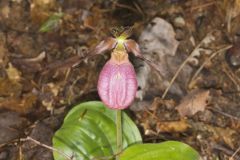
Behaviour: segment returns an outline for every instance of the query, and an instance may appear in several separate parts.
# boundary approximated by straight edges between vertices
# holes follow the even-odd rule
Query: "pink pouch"
[[[115,109],[124,109],[130,106],[130,105],[133,101],[136,95],[137,87],[137,81],[135,71],[133,65],[128,61],[121,64],[116,64],[113,60],[109,60],[105,65],[100,73],[98,83],[98,93],[100,97],[104,104],[110,108]]]

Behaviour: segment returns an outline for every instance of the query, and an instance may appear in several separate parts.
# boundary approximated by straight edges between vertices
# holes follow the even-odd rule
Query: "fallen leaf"
[[[11,79],[4,78],[0,78],[0,96],[4,96],[4,97],[8,96],[15,97],[13,96],[18,96],[20,95],[22,91],[22,87],[23,87],[21,83],[14,81],[9,80]]]
[[[29,93],[24,95],[22,96],[24,97],[11,97],[5,98],[0,100],[0,108],[2,108],[18,112],[19,113],[23,113],[25,114],[29,112],[33,107],[37,100],[37,97],[31,93]]]
[[[183,120],[177,121],[163,122],[159,122],[158,121],[157,126],[156,128],[158,133],[165,132],[170,132],[168,133],[177,132],[185,132],[190,126],[186,120],[182,119]]]
[[[210,91],[208,90],[195,90],[191,92],[188,95],[183,98],[181,102],[176,108],[178,111],[181,117],[190,116],[191,116],[195,114],[200,111],[204,111],[208,103],[206,102],[209,100],[210,96]]]

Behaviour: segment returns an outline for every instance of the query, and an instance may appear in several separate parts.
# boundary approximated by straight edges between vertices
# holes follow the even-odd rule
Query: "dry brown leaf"
[[[195,114],[200,111],[204,111],[208,103],[208,101],[210,97],[210,91],[208,90],[195,90],[191,92],[188,95],[183,98],[181,102],[176,108],[178,111],[181,117],[187,116],[191,116]]]
[[[1,100],[0,101],[0,108],[4,108],[6,109],[15,111],[21,113],[28,113],[33,107],[36,102],[37,98],[36,96],[31,93],[27,94],[23,95],[24,96],[19,98],[17,97],[13,97],[5,98]]]
[[[14,81],[12,81],[8,79],[4,78],[0,78],[0,96],[5,96],[3,97],[9,96],[13,97],[14,96],[18,96],[20,95],[22,91],[22,87],[23,87],[21,83]]]
[[[187,121],[183,119],[179,121],[163,122],[158,122],[157,125],[157,131],[158,133],[163,132],[185,132],[190,126],[187,122]]]

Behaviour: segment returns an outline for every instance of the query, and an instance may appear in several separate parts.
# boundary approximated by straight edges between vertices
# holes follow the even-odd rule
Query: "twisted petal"
[[[115,48],[117,44],[117,40],[114,38],[109,37],[109,38],[106,39],[100,42],[91,52],[91,54],[101,54],[107,51],[111,50]]]
[[[108,106],[109,108],[118,109],[122,109],[126,108],[131,104],[135,97],[137,88],[137,83],[136,76],[133,65],[128,61],[126,62],[121,64],[117,64],[110,60],[106,63],[101,72],[99,77],[98,84],[98,93],[104,104]]]

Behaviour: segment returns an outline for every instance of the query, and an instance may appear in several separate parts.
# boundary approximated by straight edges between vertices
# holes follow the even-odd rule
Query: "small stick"
[[[215,109],[211,107],[208,108],[208,109],[223,115],[232,119],[234,119],[238,121],[240,121],[240,118],[234,116],[227,113],[225,113],[219,110]]]
[[[239,147],[233,154],[229,159],[230,160],[234,160],[234,158],[240,150],[240,145]]]
[[[234,84],[235,86],[236,84],[236,88],[239,93],[240,89],[240,85],[238,84],[240,84],[240,80],[233,74],[235,73],[232,73],[231,69],[226,65],[228,64],[224,64],[223,67],[223,71],[229,78]]]
[[[20,141],[31,141],[38,145],[48,149],[52,151],[54,151],[60,154],[66,158],[68,160],[73,160],[73,157],[68,155],[65,153],[57,149],[50,146],[44,144],[28,136],[27,137],[27,138],[20,139]]]
[[[201,41],[194,49],[191,53],[180,66],[176,72],[174,76],[171,80],[168,87],[167,87],[162,96],[162,99],[164,99],[172,85],[176,79],[183,68],[189,60],[190,59],[194,56],[195,51],[199,48],[200,48],[200,47],[203,43],[206,38],[213,33],[213,31],[209,33],[201,40]]]
[[[213,1],[211,2],[207,2],[209,3],[202,4],[195,6],[191,7],[190,10],[192,12],[197,9],[208,7],[215,4],[216,2],[217,1]]]
[[[220,151],[226,155],[230,156],[230,154],[231,156],[234,152],[228,148],[226,148],[226,147],[219,144],[215,144],[215,143],[211,145],[212,147],[211,148],[215,150],[219,150]],[[239,160],[239,157],[236,156],[236,160]],[[229,160],[231,160],[230,158]]]
[[[133,2],[134,6],[135,6],[139,13],[141,13],[142,16],[145,17],[144,11],[141,9],[140,4],[134,1]]]

